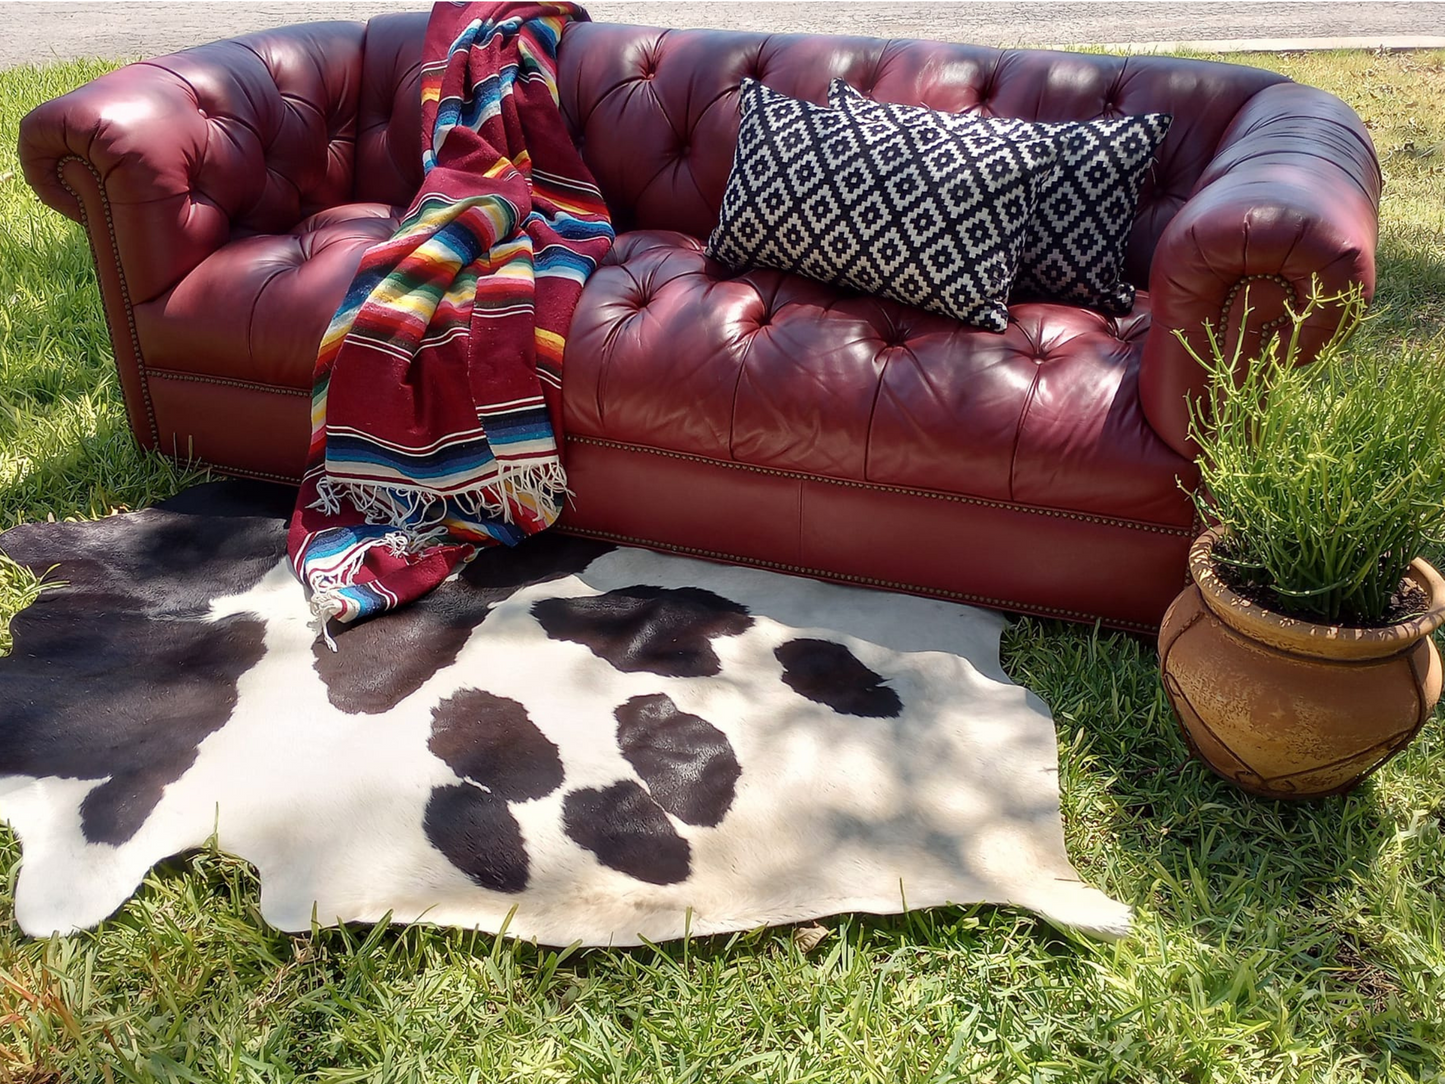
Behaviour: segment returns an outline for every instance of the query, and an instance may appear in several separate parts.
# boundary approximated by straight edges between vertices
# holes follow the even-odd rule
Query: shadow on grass
[[[1401,339],[1419,342],[1428,341],[1445,331],[1445,235],[1420,235],[1417,228],[1403,230],[1383,222],[1377,257],[1377,286],[1372,308],[1375,315],[1367,328],[1367,342],[1389,342]]]
[[[142,451],[135,442],[123,411],[117,407],[88,423],[80,419],[69,420],[72,427],[91,430],[72,442],[53,441],[46,455],[28,459],[23,470],[0,485],[0,530],[53,515],[59,520],[70,517],[93,518],[120,510],[136,510],[167,498],[210,477],[206,471],[189,469],[157,454]]]
[[[1265,800],[1243,793],[1191,758],[1159,682],[1154,639],[1026,618],[1011,629],[1005,669],[1052,705],[1063,747],[1082,738],[1080,746],[1064,756],[1065,809],[1088,834],[1087,850],[1101,846],[1117,853],[1138,874],[1152,869],[1161,881],[1155,904],[1189,896],[1189,906],[1178,912],[1202,933],[1230,930],[1240,906],[1306,902],[1329,896],[1337,885],[1368,869],[1380,846],[1378,794],[1371,780],[1348,796],[1302,803]],[[1200,869],[1210,873],[1204,884],[1197,880]]]

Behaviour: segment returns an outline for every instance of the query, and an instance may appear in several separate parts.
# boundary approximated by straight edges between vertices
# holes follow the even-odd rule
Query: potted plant
[[[1250,792],[1278,798],[1307,798],[1345,792],[1404,747],[1432,713],[1441,693],[1441,660],[1431,635],[1445,620],[1445,581],[1420,555],[1428,542],[1445,534],[1445,370],[1440,342],[1385,357],[1383,350],[1351,350],[1351,336],[1364,318],[1364,294],[1359,288],[1331,297],[1314,296],[1243,366],[1238,345],[1230,352],[1208,326],[1206,357],[1175,332],[1208,375],[1207,394],[1191,405],[1190,434],[1198,444],[1201,482],[1194,499],[1209,529],[1190,548],[1191,584],[1167,611],[1158,641],[1164,688],[1192,751],[1218,773]],[[1308,320],[1340,311],[1339,326],[1311,364],[1297,365]]]

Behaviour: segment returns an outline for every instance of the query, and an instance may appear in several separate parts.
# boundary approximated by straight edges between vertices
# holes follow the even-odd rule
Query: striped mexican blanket
[[[559,396],[564,340],[581,287],[614,239],[605,206],[560,117],[556,85],[557,48],[567,22],[588,18],[581,8],[566,2],[436,4],[428,24],[421,77],[424,181],[393,237],[369,250],[321,343],[315,372],[309,461],[287,541],[297,575],[309,588],[318,631],[334,649],[327,621],[350,622],[403,604],[433,589],[487,544],[512,544],[553,523],[567,488],[558,450]]]

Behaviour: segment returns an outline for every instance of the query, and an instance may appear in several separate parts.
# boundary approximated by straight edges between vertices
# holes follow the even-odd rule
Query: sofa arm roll
[[[1259,91],[1238,113],[1187,201],[1163,232],[1154,254],[1150,276],[1151,326],[1141,362],[1140,392],[1144,413],[1158,434],[1181,454],[1193,457],[1198,449],[1188,438],[1188,399],[1204,391],[1205,374],[1172,333],[1177,328],[1200,354],[1206,353],[1205,323],[1212,325],[1230,349],[1244,336],[1244,358],[1287,319],[1286,306],[1303,302],[1315,282],[1328,294],[1359,283],[1373,295],[1381,176],[1373,145],[1358,115],[1338,98],[1314,88],[1285,82]],[[1332,333],[1337,315],[1322,309],[1304,336],[1305,357],[1312,357]]]
[[[234,235],[285,230],[313,212],[346,201],[352,186],[357,102],[365,28],[363,23],[320,23],[252,34],[123,67],[32,111],[21,123],[19,151],[25,178],[47,204],[86,225],[106,293],[113,285],[126,291],[128,305],[157,298]],[[120,281],[104,281],[112,264]]]

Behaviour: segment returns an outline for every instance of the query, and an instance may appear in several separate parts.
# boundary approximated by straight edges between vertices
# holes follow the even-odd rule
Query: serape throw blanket
[[[315,372],[309,457],[287,544],[297,576],[309,587],[317,631],[334,648],[326,622],[349,622],[403,605],[435,588],[487,545],[511,545],[553,523],[561,509],[567,488],[558,450],[560,381],[565,337],[582,285],[614,240],[606,208],[561,119],[556,86],[557,49],[567,22],[588,17],[576,4],[556,3],[437,3],[427,25],[421,77],[424,182],[392,238],[368,251],[321,344]]]

